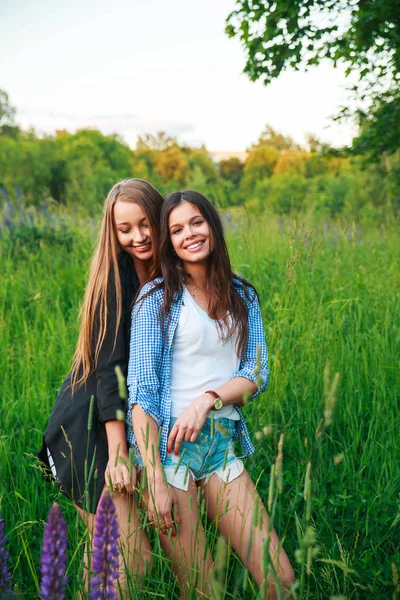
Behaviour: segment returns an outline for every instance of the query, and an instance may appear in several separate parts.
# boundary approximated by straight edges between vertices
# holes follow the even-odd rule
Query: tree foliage
[[[233,182],[234,184],[238,184],[242,178],[243,172],[243,163],[236,157],[232,157],[227,159],[220,161],[219,166],[219,173],[222,178],[229,181]]]
[[[289,67],[297,70],[317,65],[324,59],[330,59],[335,66],[340,62],[346,66],[346,74],[355,76],[356,82],[351,89],[359,102],[356,113],[362,132],[357,150],[370,150],[370,144],[379,144],[379,152],[395,151],[400,145],[400,125],[399,121],[400,101],[399,85],[400,81],[400,0],[282,0],[237,0],[235,10],[228,15],[226,31],[229,36],[240,37],[246,53],[246,64],[244,70],[252,81],[261,80],[267,85]],[[348,117],[350,113],[348,107],[341,112],[341,117]],[[363,130],[369,130],[363,138]]]
[[[139,150],[148,149],[158,151],[162,151],[168,149],[168,148],[177,144],[177,141],[175,137],[168,136],[166,132],[160,131],[155,134],[145,134],[138,137],[136,145],[136,149]]]
[[[7,125],[14,125],[14,119],[16,110],[15,107],[11,106],[8,94],[3,90],[0,89],[0,126]]]
[[[260,135],[257,143],[251,147],[254,148],[261,145],[273,147],[280,152],[288,150],[293,151],[297,151],[301,150],[300,145],[295,142],[292,137],[288,136],[276,131],[274,128],[269,125],[266,125]]]
[[[267,144],[258,144],[252,148],[246,160],[244,167],[244,172],[243,183],[246,189],[250,189],[259,181],[268,178],[273,174],[274,168],[279,159],[279,151],[275,148]]]
[[[14,124],[14,111],[9,109],[8,95],[2,94],[4,124],[0,129],[0,201],[5,211],[9,210],[11,201],[19,206],[30,205],[32,213],[43,208],[43,202],[80,210],[85,214],[98,216],[108,191],[115,182],[127,177],[141,178],[149,181],[164,194],[183,188],[195,189],[207,196],[220,208],[226,209],[243,204],[248,211],[260,212],[267,210],[282,215],[295,215],[307,213],[338,218],[343,215],[357,220],[366,211],[375,219],[383,220],[387,215],[400,214],[400,153],[387,157],[378,163],[366,166],[360,158],[354,158],[324,147],[315,137],[309,136],[306,148],[301,148],[290,138],[266,126],[255,143],[248,148],[245,164],[235,157],[215,164],[205,147],[193,148],[182,144],[162,133],[144,136],[134,151],[118,135],[103,135],[99,130],[83,129],[72,134],[61,129],[53,135],[39,137],[34,130],[23,131]],[[13,135],[2,127],[15,128]]]
[[[186,175],[188,168],[188,162],[184,154],[177,144],[167,148],[157,153],[155,160],[155,169],[158,174],[165,182],[174,181],[183,186],[185,182]]]

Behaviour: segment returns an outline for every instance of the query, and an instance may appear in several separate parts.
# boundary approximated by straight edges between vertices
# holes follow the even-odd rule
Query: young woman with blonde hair
[[[200,518],[200,502],[204,501],[207,513],[247,567],[259,586],[265,585],[265,597],[271,600],[277,598],[277,578],[286,592],[294,581],[293,570],[274,530],[270,530],[269,518],[256,489],[241,460],[254,451],[244,419],[239,409],[246,397],[252,400],[268,386],[269,374],[264,330],[257,294],[252,285],[232,272],[220,218],[210,202],[201,194],[187,190],[171,194],[165,199],[162,210],[160,251],[162,277],[145,285],[133,309],[130,359],[128,371],[129,404],[128,423],[128,441],[136,448],[138,468],[145,467],[148,493],[148,517],[161,532],[160,540],[178,579],[183,597],[187,599],[195,588],[198,598],[209,597],[213,563]],[[262,568],[263,548],[267,543],[273,574],[267,577]],[[235,455],[234,439],[242,446],[241,458]]]
[[[120,541],[124,561],[132,570],[133,574],[144,574],[146,562],[151,562],[150,544],[140,525],[138,514],[133,498],[133,489],[135,485],[135,469],[129,462],[124,416],[126,412],[125,401],[119,396],[116,366],[126,376],[128,360],[132,305],[139,287],[159,273],[159,226],[162,197],[149,183],[136,179],[127,179],[113,186],[105,202],[104,212],[98,244],[92,260],[82,311],[80,333],[74,357],[72,370],[63,383],[50,416],[39,456],[51,471],[62,492],[72,499],[91,532],[98,503],[102,494],[111,487],[119,521]],[[119,582],[124,598],[128,596],[126,575],[122,572]]]

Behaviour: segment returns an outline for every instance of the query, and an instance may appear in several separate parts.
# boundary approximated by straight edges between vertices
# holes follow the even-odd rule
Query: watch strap
[[[203,393],[211,395],[214,399],[215,400],[219,399],[221,397],[213,390],[208,390]]]
[[[212,408],[211,406],[211,410],[216,411],[220,410],[223,406],[223,404],[222,400],[218,394],[213,390],[208,390],[204,393],[211,395],[214,398],[214,402]]]

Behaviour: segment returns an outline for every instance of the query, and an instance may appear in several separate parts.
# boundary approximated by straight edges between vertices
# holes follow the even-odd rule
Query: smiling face
[[[172,246],[177,256],[185,263],[204,263],[209,256],[212,250],[212,236],[210,227],[198,208],[193,204],[187,201],[183,201],[171,211],[169,218],[169,230]]]
[[[118,200],[114,206],[114,221],[117,238],[122,248],[136,261],[147,261],[151,259],[153,255],[151,233],[148,218],[142,207],[135,202],[123,201]]]

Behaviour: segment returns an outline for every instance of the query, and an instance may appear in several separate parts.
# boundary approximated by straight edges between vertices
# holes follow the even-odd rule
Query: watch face
[[[223,407],[223,403],[221,399],[222,398],[216,398],[214,402],[214,408],[215,410],[219,410]]]

